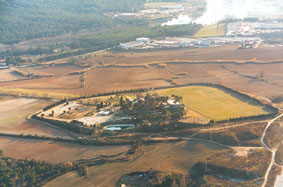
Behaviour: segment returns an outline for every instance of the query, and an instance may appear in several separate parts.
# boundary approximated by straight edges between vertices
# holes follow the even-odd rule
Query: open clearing
[[[85,146],[73,144],[65,143],[60,143],[52,141],[30,140],[23,139],[13,138],[0,137],[0,149],[3,150],[5,156],[7,156],[19,159],[23,159],[27,158],[30,159],[43,160],[52,163],[63,163],[76,160],[83,159],[88,159],[96,157],[102,155],[114,155],[128,150],[128,146]]]
[[[268,112],[264,110],[263,106],[254,105],[247,100],[242,100],[231,95],[227,93],[222,90],[216,88],[204,86],[190,86],[188,87],[172,88],[168,89],[160,90],[155,91],[159,94],[169,96],[173,95],[182,96],[184,104],[187,108],[199,113],[205,117],[211,120],[219,121],[234,118],[253,116],[264,114],[267,114]]]
[[[224,36],[225,34],[226,28],[226,24],[218,24],[216,25],[211,25],[203,27],[193,36],[196,37],[205,37],[220,36]]]
[[[51,103],[50,101],[34,99],[20,98],[8,98],[4,97],[4,99],[0,101],[0,133],[13,134],[28,134],[35,135],[33,134],[42,135],[56,137],[64,137],[68,138],[69,136],[68,134],[61,130],[53,128],[39,122],[32,121],[26,119],[27,116],[42,109],[44,107]]]

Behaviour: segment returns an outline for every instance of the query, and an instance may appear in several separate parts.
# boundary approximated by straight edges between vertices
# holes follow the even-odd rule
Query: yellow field
[[[191,86],[187,87],[173,88],[161,90],[156,90],[157,94],[169,96],[173,94],[183,97],[183,101],[186,108],[190,109],[198,113],[211,120],[219,121],[231,118],[245,117],[258,115],[263,114],[267,114],[268,112],[264,110],[264,106],[260,106],[251,104],[246,101],[241,100],[231,95],[226,93],[220,89],[212,87],[202,86]]]
[[[44,98],[42,97],[48,98],[62,100],[60,99],[71,98],[78,97],[78,95],[69,94],[59,93],[50,92],[35,90],[29,89],[11,88],[2,88],[4,87],[0,88],[0,94],[6,94],[16,96],[21,96],[37,98]]]
[[[195,37],[206,37],[217,36],[221,36],[225,35],[226,28],[226,24],[218,24],[216,25],[211,25],[202,27],[194,36]]]

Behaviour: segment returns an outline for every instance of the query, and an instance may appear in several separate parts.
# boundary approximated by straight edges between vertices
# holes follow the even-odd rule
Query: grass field
[[[183,98],[184,105],[188,108],[204,116],[209,119],[219,121],[231,118],[245,117],[258,115],[267,113],[262,106],[254,105],[245,101],[239,99],[219,89],[211,87],[203,86],[188,86],[190,87],[170,88],[171,89],[157,90],[156,93],[163,95],[170,96],[173,94],[184,97]]]
[[[206,26],[200,29],[194,36],[195,37],[206,37],[217,36],[221,36],[225,35],[226,28],[226,24],[219,24],[215,25],[212,25]]]

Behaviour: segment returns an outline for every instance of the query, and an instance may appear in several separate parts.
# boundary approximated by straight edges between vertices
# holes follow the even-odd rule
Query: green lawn
[[[195,37],[206,37],[217,36],[221,36],[225,35],[226,28],[226,24],[218,24],[216,25],[211,25],[202,27],[194,36]]]
[[[217,88],[205,86],[189,86],[187,87],[173,88],[161,90],[157,90],[156,92],[161,95],[171,96],[173,94],[184,97],[183,98],[184,105],[188,108],[200,114],[209,119],[218,121],[225,120],[231,118],[245,117],[258,115],[263,114],[267,114],[268,112],[264,110],[264,106],[255,105],[251,104],[252,102],[245,101],[237,98],[233,96],[228,93],[226,93],[222,90]]]

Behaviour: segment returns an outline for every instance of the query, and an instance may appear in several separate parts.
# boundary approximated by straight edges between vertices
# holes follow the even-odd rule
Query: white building
[[[122,43],[121,42],[120,46],[122,49],[126,49],[127,50],[133,48],[139,47],[143,45],[144,43],[145,42],[136,41],[132,41],[134,42]]]
[[[136,41],[138,42],[142,42],[146,43],[150,42],[150,38],[142,37],[141,38],[137,38]]]

